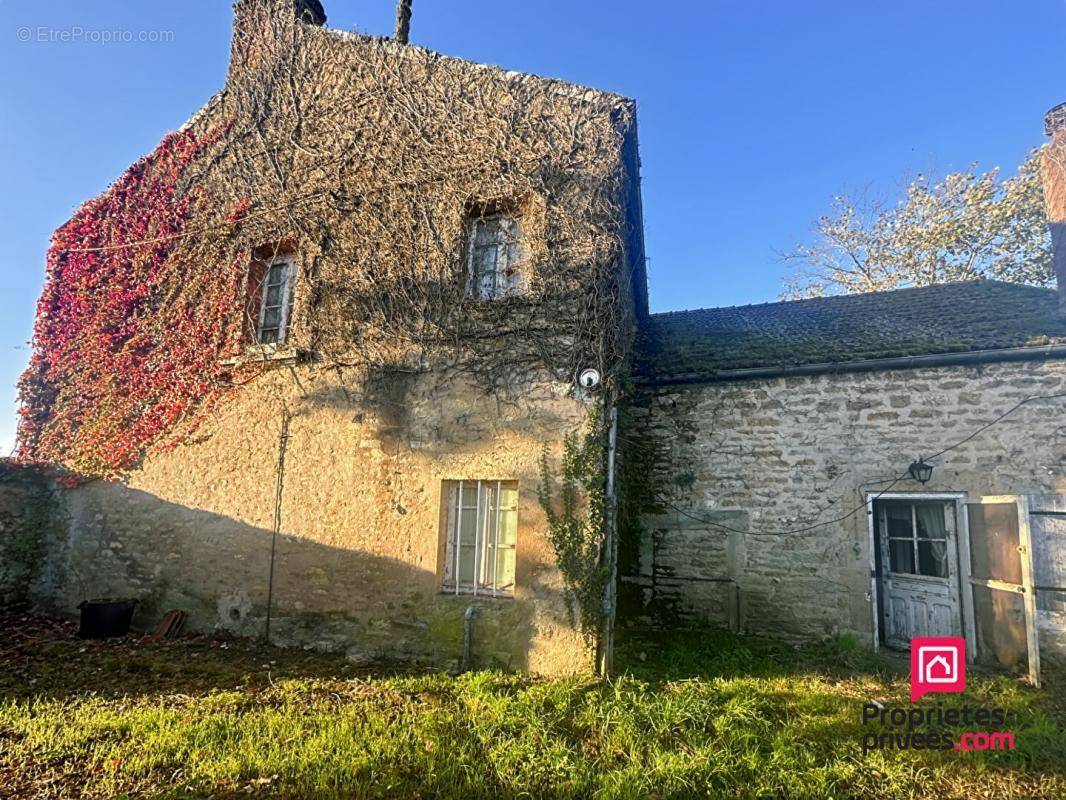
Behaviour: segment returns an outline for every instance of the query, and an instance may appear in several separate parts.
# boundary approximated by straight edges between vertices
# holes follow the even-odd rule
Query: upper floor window
[[[294,300],[294,292],[296,277],[295,254],[278,254],[266,261],[259,306],[259,314],[255,340],[259,344],[283,344],[288,341]]]
[[[466,291],[468,297],[476,299],[498,299],[520,293],[524,287],[521,265],[521,229],[517,219],[504,213],[474,218],[470,223]]]

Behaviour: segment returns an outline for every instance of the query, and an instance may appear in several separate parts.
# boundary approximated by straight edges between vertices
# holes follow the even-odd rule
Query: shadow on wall
[[[515,364],[494,366],[490,379],[460,368],[433,373],[399,364],[370,367],[364,376],[344,378],[344,374],[309,377],[295,416],[313,417],[316,410],[327,409],[346,415],[353,423],[369,425],[383,452],[394,453],[415,451],[425,454],[451,453],[460,448],[478,448],[502,432],[528,436],[538,443],[579,425],[577,418],[561,413],[557,404],[565,401],[567,410],[579,408],[542,374]]]
[[[0,460],[0,603],[17,604],[25,600],[41,559],[41,547],[50,523],[49,509],[51,500],[50,483],[45,471],[35,466],[27,466],[6,458]]]
[[[140,601],[133,625],[151,630],[167,610],[178,607],[189,614],[189,628],[206,632],[218,630],[257,638],[264,634],[271,559],[272,532],[226,516],[171,503],[149,493],[106,481],[94,481],[63,493],[62,524],[54,525],[44,545],[44,560],[31,592],[36,603],[70,616],[83,598],[130,597]],[[462,656],[466,607],[476,605],[472,654],[475,665],[526,670],[533,629],[533,605],[520,599],[502,600],[440,594],[435,573],[393,558],[322,544],[282,533],[277,537],[272,596],[271,643],[344,653],[353,660],[400,659],[452,665]]]

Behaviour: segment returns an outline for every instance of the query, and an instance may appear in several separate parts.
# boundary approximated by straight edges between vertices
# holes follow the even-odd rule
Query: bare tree
[[[998,168],[979,174],[973,166],[967,171],[950,173],[939,180],[920,174],[908,182],[902,200],[894,206],[866,197],[855,199],[845,194],[833,198],[831,213],[821,217],[814,228],[815,239],[782,256],[796,266],[785,282],[784,297],[795,298],[866,292],[981,278],[1047,286],[1054,281],[1039,165],[1040,150],[1033,150],[1013,177],[1000,180]]]

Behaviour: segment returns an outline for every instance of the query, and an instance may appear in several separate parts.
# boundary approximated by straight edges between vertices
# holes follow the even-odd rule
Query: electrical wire
[[[733,527],[701,517],[670,502],[665,504],[683,516],[711,527],[748,536],[764,536],[769,537],[799,535],[824,527],[845,521],[866,509],[870,502],[876,501],[909,475],[909,469],[892,480],[888,486],[861,504],[839,517],[788,530],[751,531]],[[962,439],[930,456],[926,460],[938,458],[972,440],[982,433],[1000,422],[1023,406],[1038,400],[1050,400],[1066,398],[1066,392],[1044,395],[1031,395],[1025,398],[986,424],[981,426]],[[874,485],[881,481],[869,481],[859,485],[860,489],[866,486]]]
[[[1066,392],[1044,395],[1031,395],[1020,401],[1015,405],[988,423],[982,426],[963,439],[948,447],[928,457],[927,461],[936,458],[970,441],[981,433],[990,428],[1023,406],[1029,403],[1037,400],[1056,399],[1066,398]]]

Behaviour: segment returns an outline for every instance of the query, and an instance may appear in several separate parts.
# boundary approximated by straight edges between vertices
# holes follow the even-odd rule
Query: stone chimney
[[[323,7],[319,0],[295,0],[296,18],[303,22],[319,26],[324,26],[326,21],[326,15]]]
[[[283,49],[291,46],[299,23],[323,27],[327,17],[320,0],[237,0],[234,5],[234,20],[229,71],[230,78],[243,71],[257,68],[282,56]]]
[[[1052,138],[1043,154],[1041,164],[1045,199],[1053,250],[1053,263],[1058,286],[1060,311],[1066,313],[1066,102],[1052,108],[1045,116],[1045,133]]]

